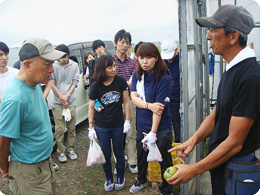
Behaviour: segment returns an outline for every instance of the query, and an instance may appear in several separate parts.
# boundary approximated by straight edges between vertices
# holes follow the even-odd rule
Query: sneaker
[[[58,157],[59,162],[61,162],[62,163],[67,161],[67,158],[64,153],[60,153]]]
[[[107,180],[104,185],[104,186],[105,191],[109,192],[107,191],[112,191],[114,188],[114,183],[112,183],[109,185],[107,185]]]
[[[125,177],[122,184],[120,184],[116,183],[115,186],[115,190],[118,190],[116,191],[123,189],[125,184]]]
[[[147,186],[147,182],[143,184],[139,181],[136,181],[131,187],[129,190],[130,193],[135,193],[143,189]]]
[[[56,172],[57,171],[59,170],[59,166],[55,163],[53,163],[53,168]]]
[[[77,158],[77,156],[74,151],[69,151],[68,153],[68,157],[72,160],[76,160]]]
[[[133,165],[128,165],[128,167],[131,173],[134,174],[138,173],[138,169],[136,164],[131,164]]]

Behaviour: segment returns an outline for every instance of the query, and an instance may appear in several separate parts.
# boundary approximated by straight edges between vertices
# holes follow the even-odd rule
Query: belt
[[[255,161],[255,153],[253,152],[242,156],[237,157],[233,157],[228,161],[235,162],[251,162]]]

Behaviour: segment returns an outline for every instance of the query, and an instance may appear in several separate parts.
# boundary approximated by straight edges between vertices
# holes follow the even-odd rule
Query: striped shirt
[[[132,75],[134,71],[135,71],[137,66],[137,62],[133,59],[130,58],[126,56],[124,60],[122,61],[118,58],[116,54],[115,53],[112,57],[114,58],[116,67],[116,74],[120,76],[125,78],[126,81],[128,81]]]

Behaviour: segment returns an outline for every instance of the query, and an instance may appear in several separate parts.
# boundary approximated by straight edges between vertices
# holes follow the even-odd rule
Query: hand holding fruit
[[[177,170],[171,177],[167,179],[167,181],[170,185],[174,185],[179,184],[186,183],[188,182],[197,175],[198,175],[204,172],[203,171],[201,168],[198,168],[196,163],[194,164],[190,164],[192,165],[186,164],[178,164],[174,166]],[[172,169],[170,172],[174,172]]]
[[[176,167],[170,166],[172,167],[168,167],[164,173],[163,176],[165,180],[166,180],[172,177],[178,170]]]

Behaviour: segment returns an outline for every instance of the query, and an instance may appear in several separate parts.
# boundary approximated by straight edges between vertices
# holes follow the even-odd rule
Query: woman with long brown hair
[[[162,156],[163,160],[160,164],[162,170],[166,170],[170,166],[172,166],[172,162],[170,154],[166,151],[171,148],[172,140],[172,130],[171,115],[169,107],[171,91],[171,81],[170,77],[167,73],[167,67],[160,55],[158,48],[153,43],[142,43],[137,50],[138,62],[137,70],[132,74],[131,97],[133,102],[137,108],[136,120],[137,122],[137,138],[136,136],[137,146],[138,172],[137,180],[129,190],[131,193],[135,193],[141,190],[147,186],[147,170],[148,164],[147,159],[148,151],[144,151],[143,144],[152,144],[156,143]],[[159,188],[162,194],[170,194],[173,192],[171,187],[162,176],[163,181]]]

